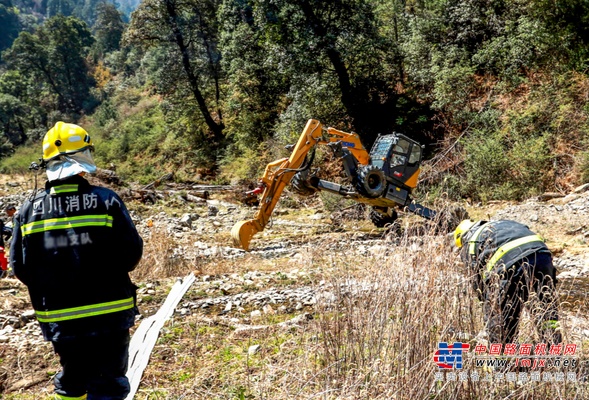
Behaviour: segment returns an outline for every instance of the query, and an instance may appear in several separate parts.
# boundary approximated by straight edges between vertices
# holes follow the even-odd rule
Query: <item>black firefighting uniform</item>
[[[542,239],[526,226],[514,221],[501,220],[489,222],[478,221],[462,238],[461,258],[473,273],[474,288],[483,302],[485,321],[490,343],[512,343],[517,333],[522,308],[532,291],[537,293],[539,304],[530,310],[535,317],[536,326],[545,342],[552,343],[561,343],[561,336],[558,320],[558,309],[555,291],[556,279],[556,271],[552,261],[552,255]]]
[[[14,273],[28,288],[30,297],[45,340],[51,341],[62,365],[62,371],[56,375],[54,382],[56,398],[99,400],[106,399],[124,399],[131,389],[125,376],[128,359],[129,328],[133,326],[138,312],[136,304],[136,287],[131,281],[128,273],[134,269],[142,257],[143,243],[121,198],[110,189],[90,185],[83,177],[77,175],[61,180],[47,182],[45,190],[40,191],[24,203],[15,219],[10,257]]]

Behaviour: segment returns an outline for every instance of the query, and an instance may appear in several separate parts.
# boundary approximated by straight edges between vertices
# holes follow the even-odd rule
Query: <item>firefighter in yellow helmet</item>
[[[43,140],[43,156],[48,180],[44,190],[39,191],[25,201],[14,218],[14,230],[10,253],[10,260],[15,276],[26,285],[45,340],[51,341],[63,369],[54,377],[55,399],[125,399],[130,391],[129,381],[125,376],[128,364],[129,329],[134,325],[138,310],[136,304],[136,287],[128,276],[142,258],[143,243],[122,199],[112,190],[90,184],[83,175],[96,171],[96,166],[92,158],[93,143],[88,133],[78,125],[60,122],[48,131]]]
[[[537,328],[546,344],[560,343],[562,339],[558,319],[557,299],[555,290],[556,280],[556,271],[552,261],[552,255],[541,237],[530,230],[527,226],[511,220],[479,221],[463,220],[454,231],[455,244],[460,250],[461,259],[474,276],[474,287],[483,303],[486,327],[490,343],[514,343],[523,307],[532,292],[536,293],[541,305],[529,311],[534,315]]]
[[[97,170],[91,153],[94,149],[94,145],[88,133],[81,127],[75,124],[65,123],[60,121],[56,123],[54,127],[50,129],[44,137],[43,142],[43,160],[46,165],[46,170],[47,176],[50,181],[64,178],[81,173],[93,173]]]

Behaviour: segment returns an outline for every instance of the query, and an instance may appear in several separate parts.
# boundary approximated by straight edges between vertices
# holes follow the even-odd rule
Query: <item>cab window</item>
[[[394,146],[393,151],[398,154],[406,155],[408,153],[410,144],[407,140],[403,139],[400,139],[396,145]]]
[[[400,139],[397,144],[393,145],[393,151],[391,155],[390,163],[390,167],[393,168],[398,166],[405,165],[407,161],[407,154],[409,149],[410,143],[404,139]]]
[[[421,159],[421,148],[419,145],[415,144],[414,144],[412,148],[411,153],[409,159],[409,164],[414,164],[420,161]]]

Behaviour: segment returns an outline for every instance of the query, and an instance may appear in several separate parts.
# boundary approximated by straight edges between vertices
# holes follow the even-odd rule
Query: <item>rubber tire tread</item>
[[[373,165],[367,165],[358,169],[356,189],[362,195],[369,198],[376,198],[380,197],[384,194],[386,187],[386,179],[383,171],[377,167]],[[368,179],[370,179],[371,175],[377,175],[381,183],[377,188],[372,188],[368,186]]]
[[[293,191],[299,195],[304,196],[310,196],[314,194],[317,190],[313,188],[308,186],[305,178],[308,174],[301,172],[297,172],[291,180],[291,187]]]

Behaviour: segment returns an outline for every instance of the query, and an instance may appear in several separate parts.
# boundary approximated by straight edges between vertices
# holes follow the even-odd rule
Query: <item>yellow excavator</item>
[[[403,134],[395,133],[377,136],[370,153],[365,149],[358,135],[323,126],[318,120],[309,119],[296,145],[286,146],[291,152],[290,157],[277,160],[268,164],[257,189],[252,192],[261,195],[258,209],[253,219],[237,222],[232,229],[231,234],[235,246],[247,250],[254,235],[265,228],[285,187],[290,183],[293,191],[304,196],[312,195],[318,191],[326,191],[340,195],[371,206],[370,218],[377,227],[382,227],[394,221],[397,217],[396,208],[402,208],[428,219],[434,219],[436,212],[413,201],[410,196],[412,191],[417,185],[423,153],[423,146]],[[317,145],[328,145],[337,157],[341,158],[344,170],[351,184],[346,186],[320,179],[310,171]]]

